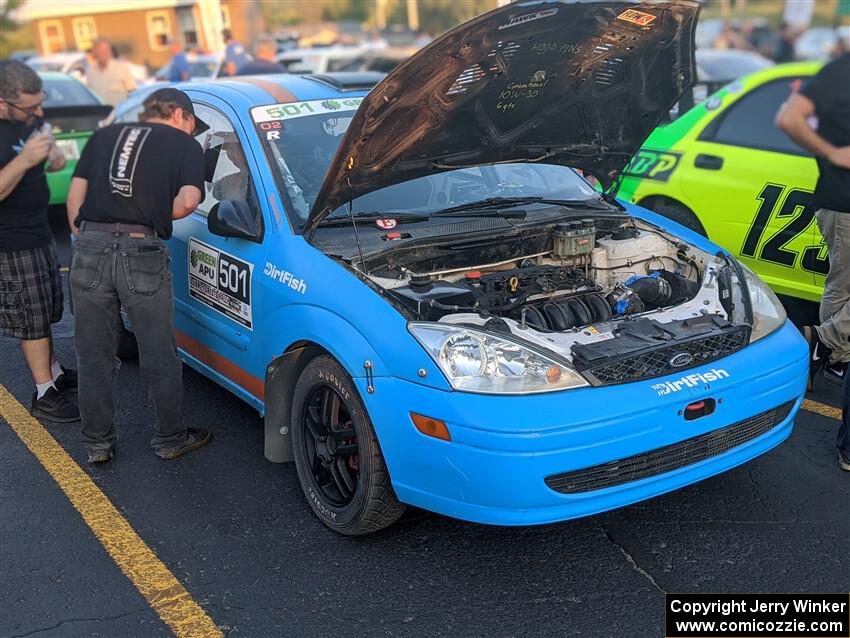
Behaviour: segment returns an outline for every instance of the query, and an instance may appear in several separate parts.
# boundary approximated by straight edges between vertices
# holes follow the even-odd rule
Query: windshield
[[[74,80],[44,80],[43,85],[45,95],[44,108],[50,108],[70,106],[81,106],[96,105],[100,104],[99,100],[82,84]]]
[[[352,201],[354,215],[379,212],[389,215],[427,215],[446,208],[477,202],[488,198],[537,197],[562,200],[585,200],[596,197],[596,191],[573,170],[562,166],[542,163],[505,163],[464,168],[422,177],[374,191]],[[255,125],[279,184],[284,190],[288,213],[294,226],[301,228],[308,216],[332,160],[362,98],[354,98],[321,100],[257,107],[252,112]],[[327,218],[331,219],[349,215],[347,205],[334,210]]]

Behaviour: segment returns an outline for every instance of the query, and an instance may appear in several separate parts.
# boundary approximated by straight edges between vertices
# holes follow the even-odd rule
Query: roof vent
[[[377,72],[336,72],[332,73],[303,75],[302,77],[325,85],[340,91],[355,91],[370,90],[386,76],[386,74]]]

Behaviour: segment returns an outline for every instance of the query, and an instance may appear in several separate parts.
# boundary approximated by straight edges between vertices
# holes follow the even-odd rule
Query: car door
[[[263,395],[263,372],[258,367],[261,360],[261,344],[255,333],[255,325],[263,310],[255,290],[267,249],[262,230],[265,226],[264,213],[252,174],[256,175],[255,160],[246,141],[246,133],[227,104],[214,104],[210,97],[209,103],[195,101],[194,107],[198,116],[210,125],[210,129],[199,135],[198,140],[205,149],[205,168],[207,175],[205,198],[197,210],[187,217],[174,223],[174,232],[169,244],[172,252],[175,296],[175,333],[178,346],[187,362],[201,369],[253,405],[260,407]],[[211,232],[208,223],[210,217],[225,201],[235,203],[249,211],[260,231],[258,238],[222,237]]]
[[[799,86],[802,78],[790,76],[771,80],[757,87],[733,103],[709,123],[697,136],[689,150],[687,177],[682,174],[682,187],[689,200],[699,204],[700,214],[709,234],[759,274],[777,292],[810,299],[820,299],[819,279],[829,266],[809,201],[818,175],[815,160],[774,125],[774,118],[782,104]],[[708,108],[721,108],[723,103],[707,104]],[[711,202],[711,210],[705,210],[701,202]]]

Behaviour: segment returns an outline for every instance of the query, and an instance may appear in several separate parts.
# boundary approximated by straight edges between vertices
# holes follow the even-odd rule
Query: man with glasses
[[[49,132],[42,132],[42,80],[32,68],[18,61],[4,60],[0,62],[0,332],[19,341],[36,386],[30,410],[35,417],[57,422],[79,421],[79,409],[66,393],[77,388],[77,371],[63,368],[55,358],[50,325],[62,319],[63,298],[57,254],[47,217],[49,193],[44,170],[56,171],[64,168],[65,158],[53,143]]]
[[[93,133],[80,158],[66,199],[70,229],[77,234],[70,274],[75,320],[75,335],[80,374],[79,396],[83,440],[90,463],[103,463],[113,458],[117,437],[114,425],[113,389],[116,367],[117,329],[120,309],[125,309],[138,342],[141,378],[153,405],[156,419],[151,443],[157,457],[170,460],[204,445],[211,439],[209,429],[186,427],[181,418],[182,390],[182,367],[177,357],[173,328],[173,294],[169,251],[164,241],[172,235],[172,220],[190,215],[204,198],[204,152],[193,136],[210,128],[195,115],[192,102],[184,92],[170,87],[152,92],[144,101],[139,123],[110,125]]]

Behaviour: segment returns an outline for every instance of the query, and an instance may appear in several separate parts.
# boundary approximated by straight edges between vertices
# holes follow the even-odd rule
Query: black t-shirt
[[[75,223],[79,226],[81,221],[140,224],[154,228],[159,236],[166,239],[172,235],[172,212],[173,200],[183,185],[197,186],[204,195],[204,160],[202,148],[193,137],[171,126],[155,123],[115,124],[95,132],[84,149],[73,175],[88,180],[87,193]]]
[[[0,252],[6,252],[33,249],[50,243],[51,235],[47,215],[49,192],[45,175],[44,164],[40,163],[28,170],[10,194],[0,202]],[[6,120],[0,120],[0,168],[4,167],[18,155],[26,140],[33,131],[33,127]]]
[[[238,68],[235,74],[236,76],[268,74],[277,73],[287,73],[286,68],[280,64],[266,60],[259,59],[255,59],[247,62]]]
[[[841,147],[850,145],[850,53],[845,53],[828,64],[804,86],[800,92],[814,102],[818,121],[818,134],[833,145]],[[813,197],[812,204],[815,208],[825,208],[850,213],[850,169],[841,168],[830,163],[826,158],[817,157],[820,174]]]

